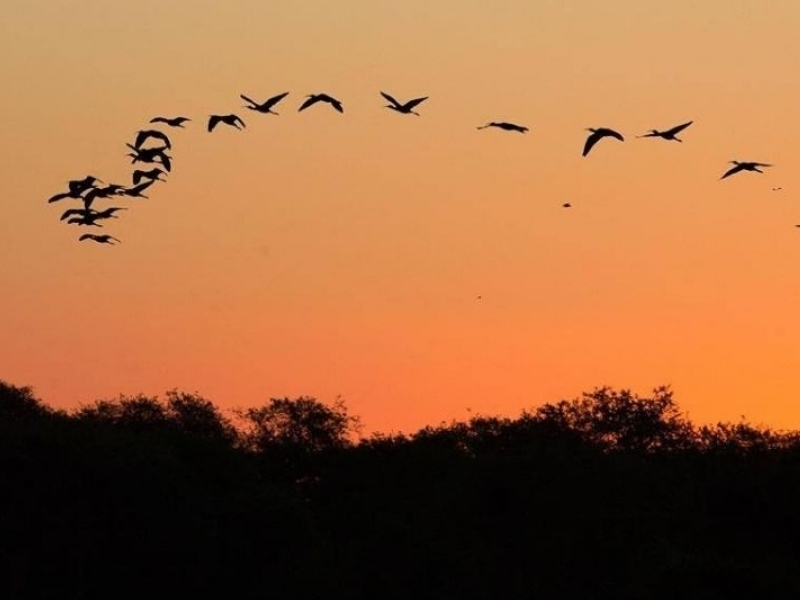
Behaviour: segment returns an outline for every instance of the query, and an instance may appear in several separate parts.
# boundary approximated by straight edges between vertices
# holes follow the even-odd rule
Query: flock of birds
[[[99,210],[93,207],[95,201],[116,198],[149,198],[144,194],[154,183],[167,181],[161,178],[172,170],[171,139],[162,131],[150,128],[137,131],[134,143],[127,143],[132,164],[151,165],[149,169],[136,169],[131,173],[131,186],[105,182],[92,175],[68,182],[68,189],[51,197],[47,202],[54,203],[66,199],[79,200],[82,206],[66,210],[61,216],[61,220],[73,225],[102,228],[105,220],[118,218],[116,213],[128,207],[112,206]],[[590,132],[583,145],[582,156],[586,157],[598,142],[605,138],[609,138],[624,141],[624,136],[616,130],[605,127],[586,129]],[[257,113],[279,115],[274,109],[290,92],[283,92],[260,103],[241,93],[240,98],[247,103],[244,107]],[[414,109],[427,100],[427,96],[401,102],[382,90],[381,95],[388,103],[385,107],[401,114],[420,115]],[[211,114],[207,121],[207,129],[209,133],[222,124],[241,130],[246,127],[245,123],[237,114]],[[309,94],[297,110],[302,111],[318,103],[327,104],[340,113],[345,112],[341,101],[325,93]],[[729,161],[733,165],[719,179],[724,179],[742,171],[764,173],[761,169],[774,165],[753,161]],[[653,129],[637,138],[657,137],[670,141],[683,142],[676,136],[694,122],[689,121],[662,131]],[[171,117],[157,116],[148,121],[154,125],[162,125],[172,129],[183,128],[191,119],[184,116]],[[530,128],[515,123],[492,121],[476,129],[496,128],[505,131],[526,133]],[[121,241],[110,234],[83,233],[78,241],[90,240],[102,244],[114,244]],[[569,208],[572,204],[564,203],[563,208]]]

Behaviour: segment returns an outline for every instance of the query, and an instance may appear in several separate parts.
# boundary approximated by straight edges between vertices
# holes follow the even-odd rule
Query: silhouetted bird
[[[148,198],[148,196],[146,196],[142,193],[154,184],[155,180],[151,180],[141,183],[135,186],[124,191],[124,195],[131,197]]]
[[[90,175],[80,180],[72,180],[68,182],[68,189],[71,191],[84,191],[94,186],[98,183],[103,183],[102,180]]]
[[[307,96],[307,100],[299,107],[298,112],[302,111],[318,102],[324,102],[328,103],[341,113],[343,113],[343,107],[340,101],[324,93],[319,94],[312,94]]]
[[[512,123],[504,122],[490,122],[483,126],[478,126],[477,129],[479,130],[491,127],[495,127],[507,131],[514,131],[522,133],[526,133],[529,129],[528,127],[517,125]]]
[[[272,110],[274,106],[278,104],[281,100],[287,96],[290,92],[285,92],[272,97],[260,104],[243,94],[239,94],[241,98],[251,105],[245,105],[244,107],[257,112],[273,114],[277,115],[280,114]]]
[[[87,233],[80,236],[79,241],[92,240],[98,243],[102,243],[107,244],[114,245],[114,242],[120,242],[122,241],[110,235],[105,234],[101,235]]]
[[[415,98],[404,103],[400,103],[390,95],[382,91],[380,93],[390,104],[386,105],[386,107],[402,114],[413,114],[419,116],[419,113],[418,113],[412,109],[417,106],[428,98],[428,97]]]
[[[592,148],[598,141],[604,137],[612,137],[624,142],[624,138],[620,133],[608,128],[588,128],[585,130],[592,132],[588,137],[585,143],[582,155],[586,157]]]
[[[93,225],[100,226],[95,221],[113,218],[119,218],[114,214],[120,210],[128,210],[124,207],[110,207],[102,211],[98,211],[90,209],[70,209],[64,212],[59,220],[63,221],[69,219],[67,222],[71,224],[88,225]]]
[[[159,178],[162,174],[166,174],[165,171],[159,168],[155,168],[150,170],[134,170],[132,174],[132,181],[134,185],[138,184],[144,179],[146,179],[163,182],[167,180]]]
[[[93,188],[86,192],[86,193],[82,198],[84,205],[84,209],[89,209],[96,198],[106,198],[117,195],[123,194],[126,188],[123,186],[116,184],[110,184],[102,188]]]
[[[179,116],[174,118],[160,117],[156,117],[150,120],[150,123],[163,123],[171,127],[179,127],[183,128],[185,122],[191,121],[191,119],[186,117]]]
[[[652,137],[660,137],[666,140],[672,140],[681,142],[684,141],[675,136],[694,122],[692,121],[687,122],[664,131],[660,131],[653,129],[643,135],[637,137],[637,138]]]
[[[171,159],[166,153],[167,147],[142,148],[138,148],[130,144],[125,144],[134,151],[127,155],[133,157],[132,164],[137,162],[152,163],[157,162],[161,164],[167,172],[171,171]]]
[[[246,127],[245,123],[241,119],[241,118],[234,114],[227,115],[210,115],[207,129],[209,133],[216,127],[218,123],[223,123],[236,128],[239,129]]]
[[[138,132],[134,145],[136,148],[140,148],[148,139],[153,138],[161,141],[166,149],[171,149],[172,145],[170,140],[167,135],[160,131],[156,130],[142,130]]]
[[[565,208],[570,208],[572,206],[569,202],[562,204],[562,207]]]
[[[774,187],[773,186],[772,191],[777,191],[782,190],[782,187]]]
[[[758,167],[770,167],[774,165],[770,164],[755,162],[749,162],[729,161],[731,164],[736,165],[722,175],[720,179],[724,179],[732,175],[741,171],[751,171],[760,173],[764,173]]]

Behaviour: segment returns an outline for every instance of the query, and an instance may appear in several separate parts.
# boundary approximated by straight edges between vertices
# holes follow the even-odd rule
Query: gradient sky
[[[0,24],[0,102],[3,218],[0,222],[0,379],[32,387],[47,403],[68,408],[121,393],[161,394],[172,388],[198,392],[224,406],[256,406],[271,397],[311,395],[328,402],[340,394],[369,431],[408,430],[476,413],[509,415],[606,384],[646,395],[656,385],[671,384],[681,405],[696,422],[746,419],[780,428],[800,428],[800,228],[800,185],[794,169],[800,152],[799,3],[795,0],[746,1],[548,0],[462,1],[311,0],[277,3],[249,0],[126,3],[104,0],[6,0]],[[127,183],[131,169],[124,144],[156,114],[184,114],[197,120],[174,134],[174,167],[168,183],[151,187],[150,199],[105,203],[132,208],[103,229],[124,242],[114,247],[76,241],[84,229],[58,222],[73,200],[50,205],[45,200],[85,174]],[[403,99],[427,95],[419,118],[388,111],[379,89]],[[275,117],[247,112],[238,94],[262,99],[289,90]],[[586,159],[580,153],[588,127],[613,126],[627,141],[603,140]],[[344,101],[344,115],[320,105],[298,114],[304,94],[325,91]],[[694,119],[681,144],[634,136]],[[249,127],[205,133],[205,117],[236,111]],[[718,180],[733,159],[775,163],[773,169]],[[531,127],[527,135],[474,128],[490,120],[508,120]]]

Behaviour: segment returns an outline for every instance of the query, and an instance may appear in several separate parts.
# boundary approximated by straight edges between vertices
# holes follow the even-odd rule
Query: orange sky
[[[363,0],[268,3],[255,0],[113,3],[102,0],[9,0],[0,27],[1,198],[0,379],[31,387],[50,404],[67,407],[122,393],[160,394],[172,388],[196,391],[225,406],[253,406],[273,396],[313,395],[326,402],[341,394],[370,431],[406,430],[475,413],[517,415],[520,410],[609,384],[646,394],[656,385],[672,384],[678,401],[695,421],[747,420],[800,429],[800,205],[794,163],[800,153],[799,4],[795,0],[745,1],[525,0],[448,2]],[[131,169],[124,144],[156,114],[185,114],[197,120],[174,134],[174,168],[168,183],[152,187],[151,199],[108,203],[132,208],[103,229],[124,242],[114,247],[76,241],[83,229],[58,222],[69,202],[45,203],[70,180],[91,173],[109,181],[126,181]],[[259,99],[290,90],[275,116],[256,115],[241,107],[240,92]],[[626,143],[603,139],[586,159],[580,155],[587,127],[610,126],[626,134]],[[379,89],[403,99],[427,95],[419,118],[388,111]],[[240,114],[249,127],[205,133],[203,118],[212,112]],[[344,101],[344,115],[319,105],[297,114],[304,95],[324,91]],[[775,163],[767,172],[718,179],[733,159]],[[634,136],[694,119],[681,144]],[[509,120],[532,128],[527,135],[474,128],[490,120]]]

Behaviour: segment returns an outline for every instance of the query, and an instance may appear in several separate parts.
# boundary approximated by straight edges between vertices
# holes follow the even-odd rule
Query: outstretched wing
[[[412,99],[405,104],[405,108],[409,109],[413,109],[414,108],[429,98],[427,97],[422,97],[420,98]]]
[[[242,119],[237,115],[233,114],[231,120],[233,125],[240,124],[241,124],[242,127],[246,127],[246,125]]]
[[[247,102],[251,104],[250,108],[254,108],[260,105],[256,102],[250,98],[243,94],[240,94],[240,97]]]
[[[603,134],[599,132],[592,132],[586,140],[582,154],[582,156],[586,157],[593,147],[602,136]]]
[[[167,149],[171,149],[171,141],[165,133],[155,130],[143,130],[138,132],[135,144],[135,148],[140,148],[145,141],[150,138],[154,138],[162,141]]]
[[[604,129],[603,131],[604,135],[612,137],[621,141],[624,141],[624,137],[618,132],[611,129]]]
[[[270,109],[272,108],[279,102],[289,94],[289,92],[286,92],[279,94],[268,99],[264,104],[265,108]]]
[[[321,99],[318,97],[312,96],[308,98],[301,104],[301,105],[298,110],[298,112],[302,111],[319,101]]]
[[[398,107],[398,108],[402,106],[397,100],[387,93],[386,93],[382,91],[380,93],[385,99],[396,107]]]
[[[742,164],[738,164],[731,168],[723,174],[721,178],[719,179],[724,179],[740,171],[744,168]]]
[[[207,130],[208,128],[208,132],[212,132],[213,130],[216,126],[222,119],[222,117],[218,115],[211,115],[209,118],[208,125]]]
[[[690,121],[674,127],[664,132],[667,135],[675,135],[682,131],[693,123],[693,121]]]
[[[82,209],[72,208],[74,209],[69,209],[63,213],[60,219],[62,221],[67,219],[74,215],[87,215],[91,213],[86,209]]]

